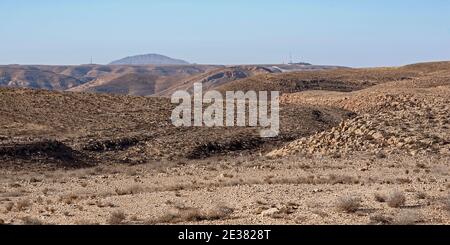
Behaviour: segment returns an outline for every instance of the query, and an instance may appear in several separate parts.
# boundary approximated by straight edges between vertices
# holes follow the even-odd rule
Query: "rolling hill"
[[[278,73],[285,73],[297,71],[313,71],[338,68],[337,67],[319,66],[300,64],[290,65],[250,65],[230,66],[208,65],[90,65],[68,66],[21,65],[0,66],[0,87],[15,87],[63,91],[120,94],[125,95],[154,96],[170,96],[175,90],[190,90],[195,82],[201,82],[206,89],[213,89],[233,81],[249,78],[256,75]]]
[[[59,90],[65,90],[69,88],[75,87],[84,83],[84,80],[68,75],[60,73],[56,73],[50,70],[42,70],[37,67],[27,66],[0,66],[0,87],[13,87],[18,88],[22,87],[38,89]]]

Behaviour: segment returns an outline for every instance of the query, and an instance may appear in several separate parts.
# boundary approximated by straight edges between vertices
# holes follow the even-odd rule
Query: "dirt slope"
[[[174,105],[170,104],[168,99],[124,96],[99,95],[80,93],[62,93],[38,90],[0,89],[0,114],[2,119],[0,133],[0,148],[4,148],[8,152],[14,152],[31,144],[37,144],[44,148],[49,140],[61,143],[79,153],[83,160],[89,159],[89,163],[105,163],[109,162],[140,163],[163,158],[197,158],[246,152],[265,152],[285,142],[329,128],[336,125],[348,116],[346,111],[322,106],[290,106],[282,107],[281,115],[282,127],[280,136],[273,139],[260,139],[259,128],[236,127],[212,128],[201,127],[193,128],[177,128],[172,125],[170,119],[171,111]],[[6,152],[2,155],[16,164],[21,160]],[[52,163],[52,158],[44,159],[44,161]]]

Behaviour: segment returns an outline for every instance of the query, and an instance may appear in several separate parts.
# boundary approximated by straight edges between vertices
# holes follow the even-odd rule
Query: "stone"
[[[384,135],[382,133],[378,132],[376,133],[375,133],[371,136],[376,140],[383,140],[384,139]]]
[[[271,208],[267,210],[261,212],[261,215],[264,217],[269,217],[274,215],[278,213],[279,211],[279,209],[277,208]]]

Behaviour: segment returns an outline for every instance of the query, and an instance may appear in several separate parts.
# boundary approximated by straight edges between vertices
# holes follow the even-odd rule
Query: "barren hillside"
[[[317,132],[336,125],[347,116],[347,112],[320,106],[287,106],[282,108],[281,115],[283,126],[279,137],[272,139],[259,139],[259,129],[235,127],[229,128],[177,128],[172,125],[170,119],[172,105],[168,99],[123,96],[97,95],[92,94],[26,90],[20,89],[0,89],[2,126],[0,130],[1,140],[0,147],[6,159],[3,164],[20,162],[22,157],[34,159],[34,154],[44,153],[46,146],[24,153],[20,150],[28,144],[41,144],[38,142],[56,141],[80,153],[86,161],[101,164],[108,162],[141,163],[152,159],[173,158],[201,158],[210,156],[246,152],[266,151],[286,141]],[[52,159],[45,159],[45,155],[40,159],[46,163],[52,163]],[[302,124],[297,120],[301,114]],[[54,149],[49,148],[51,155]]]

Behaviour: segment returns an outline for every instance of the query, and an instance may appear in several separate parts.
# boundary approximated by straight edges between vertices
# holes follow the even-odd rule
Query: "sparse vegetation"
[[[400,191],[396,190],[395,190],[388,196],[387,203],[389,207],[395,208],[399,208],[405,205],[406,201],[406,198],[404,193]]]
[[[377,202],[383,203],[386,202],[387,197],[384,195],[380,193],[376,193],[375,192],[374,197]]]
[[[427,193],[423,192],[418,192],[417,194],[416,192],[416,197],[419,199],[423,200],[428,198],[428,197]]]
[[[444,200],[444,208],[446,211],[450,212],[450,193]]]
[[[77,194],[72,194],[74,193],[66,195],[60,197],[59,200],[59,201],[68,205],[72,204],[73,202],[80,198],[79,197]]]
[[[357,211],[361,206],[361,204],[362,200],[358,197],[350,196],[339,197],[336,203],[336,208],[340,211],[348,213],[353,213]]]
[[[27,199],[23,199],[19,201],[18,201],[15,206],[18,212],[19,211],[23,211],[27,209],[32,206],[32,203]]]
[[[225,205],[217,205],[210,209],[205,212],[204,218],[208,220],[217,220],[225,218],[232,214],[234,211],[234,209],[229,207]]]
[[[197,221],[208,220],[219,220],[224,219],[228,217],[233,213],[233,209],[224,205],[218,205],[206,210],[203,210],[199,208],[185,207],[176,207],[176,209],[170,211],[164,215],[158,218],[149,220],[145,223],[151,224],[172,223],[193,222]]]
[[[418,223],[422,221],[422,216],[418,211],[410,210],[403,210],[395,216],[394,220],[394,224],[399,225],[413,225]]]
[[[43,225],[44,223],[40,219],[31,217],[29,216],[27,216],[20,219],[23,221],[24,225]]]
[[[138,185],[134,185],[121,189],[119,188],[114,191],[118,194],[116,195],[131,195],[138,194],[144,192],[144,188],[142,186]]]
[[[93,225],[93,223],[87,220],[83,219],[78,219],[80,220],[77,220],[73,223],[76,225]]]
[[[13,211],[12,210],[14,206],[14,203],[12,202],[8,202],[7,204],[6,202],[5,209],[7,212]]]
[[[351,176],[347,175],[340,175],[330,174],[329,177],[329,183],[332,184],[355,184],[359,183],[359,180]]]
[[[393,222],[393,218],[389,216],[381,214],[377,214],[369,217],[371,222],[370,224],[379,224],[383,225],[392,224]]]
[[[111,213],[109,218],[108,220],[108,224],[114,225],[118,225],[123,224],[123,223],[126,218],[126,214],[122,211],[118,210]]]

